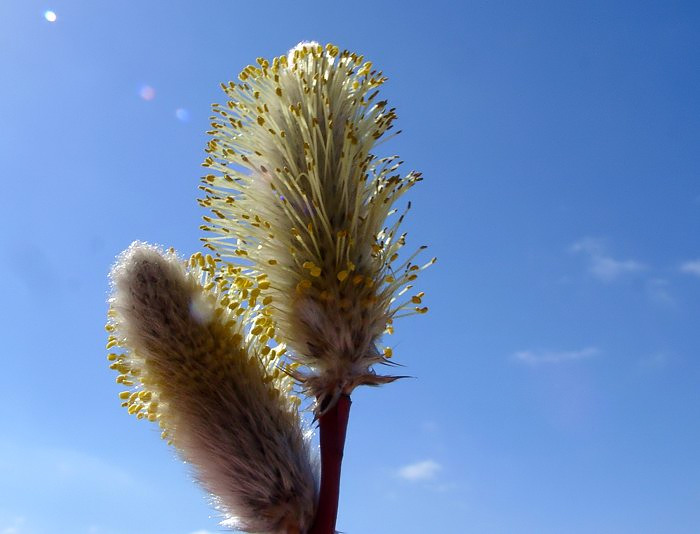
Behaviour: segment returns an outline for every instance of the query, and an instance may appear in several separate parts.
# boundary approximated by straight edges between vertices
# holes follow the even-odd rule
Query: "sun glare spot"
[[[143,100],[150,101],[154,99],[156,93],[154,88],[148,85],[143,85],[145,86],[142,86],[139,92],[140,96]]]
[[[187,109],[182,108],[178,108],[175,112],[175,115],[178,120],[182,122],[188,122],[190,117],[190,115]]]
[[[57,16],[55,12],[50,10],[48,10],[44,12],[44,17],[47,21],[52,23],[56,21],[57,20]]]

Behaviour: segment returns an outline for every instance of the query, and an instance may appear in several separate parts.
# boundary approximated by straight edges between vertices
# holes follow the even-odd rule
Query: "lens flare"
[[[155,89],[152,87],[148,85],[143,85],[145,86],[142,86],[139,92],[140,96],[143,100],[150,101],[154,99],[156,94]]]
[[[55,12],[50,10],[48,10],[44,12],[44,17],[47,21],[52,23],[56,21],[57,20],[57,16]]]
[[[182,122],[188,122],[190,118],[190,115],[188,110],[183,108],[177,108],[175,112],[175,115],[178,120]]]

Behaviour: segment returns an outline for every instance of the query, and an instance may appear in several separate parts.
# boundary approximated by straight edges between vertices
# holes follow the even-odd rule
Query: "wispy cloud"
[[[672,307],[676,305],[676,300],[671,293],[670,289],[671,285],[668,280],[661,278],[652,278],[646,282],[646,288],[648,296],[654,303],[668,307]]]
[[[593,347],[590,347],[579,350],[569,351],[554,351],[532,350],[519,351],[513,354],[513,358],[517,361],[525,364],[534,366],[544,364],[556,364],[571,361],[581,360],[592,357],[600,353],[599,349]]]
[[[79,450],[41,447],[33,444],[0,441],[0,479],[12,479],[15,483],[29,485],[33,483],[50,484],[68,484],[75,487],[105,488],[116,491],[122,491],[128,487],[132,492],[138,485],[132,474],[121,467],[102,458]]]
[[[25,524],[25,518],[20,516],[14,518],[11,525],[5,527],[0,530],[0,534],[22,534],[26,532],[23,528]]]
[[[660,351],[648,355],[642,358],[638,361],[640,368],[647,370],[661,369],[667,367],[671,359],[670,353],[664,351]]]
[[[398,470],[398,476],[406,480],[413,481],[428,480],[433,479],[442,468],[440,464],[430,459],[406,465],[402,467]]]
[[[684,262],[680,267],[680,271],[687,274],[695,275],[700,277],[700,259],[694,260]]]
[[[589,272],[598,279],[605,282],[611,282],[625,275],[645,270],[646,266],[642,263],[632,259],[622,260],[613,258],[607,251],[603,240],[587,237],[572,244],[570,248],[571,252],[587,256]]]

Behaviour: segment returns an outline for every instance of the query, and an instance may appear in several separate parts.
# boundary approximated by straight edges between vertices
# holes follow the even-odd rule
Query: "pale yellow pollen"
[[[297,292],[303,292],[310,288],[312,284],[310,280],[306,279],[302,279],[297,285],[296,288]]]

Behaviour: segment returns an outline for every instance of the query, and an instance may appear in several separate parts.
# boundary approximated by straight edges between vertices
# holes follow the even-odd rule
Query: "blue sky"
[[[700,10],[696,2],[646,1],[350,2],[241,3],[230,0],[119,2],[4,0],[0,5],[0,173],[4,195],[0,214],[3,371],[0,375],[0,534],[207,534],[219,531],[215,517],[187,470],[151,427],[128,416],[119,406],[113,372],[107,369],[104,329],[108,270],[116,255],[136,239],[173,246],[184,254],[199,250],[201,210],[195,201],[211,102],[223,101],[218,85],[260,56],[280,55],[301,40],[315,39],[362,53],[390,77],[383,94],[398,111],[403,135],[382,146],[383,155],[396,153],[426,178],[410,195],[414,205],[407,224],[410,244],[428,244],[440,261],[422,277],[430,314],[399,321],[392,341],[396,358],[414,379],[355,393],[348,436],[338,528],[346,533],[700,533],[700,98]]]

